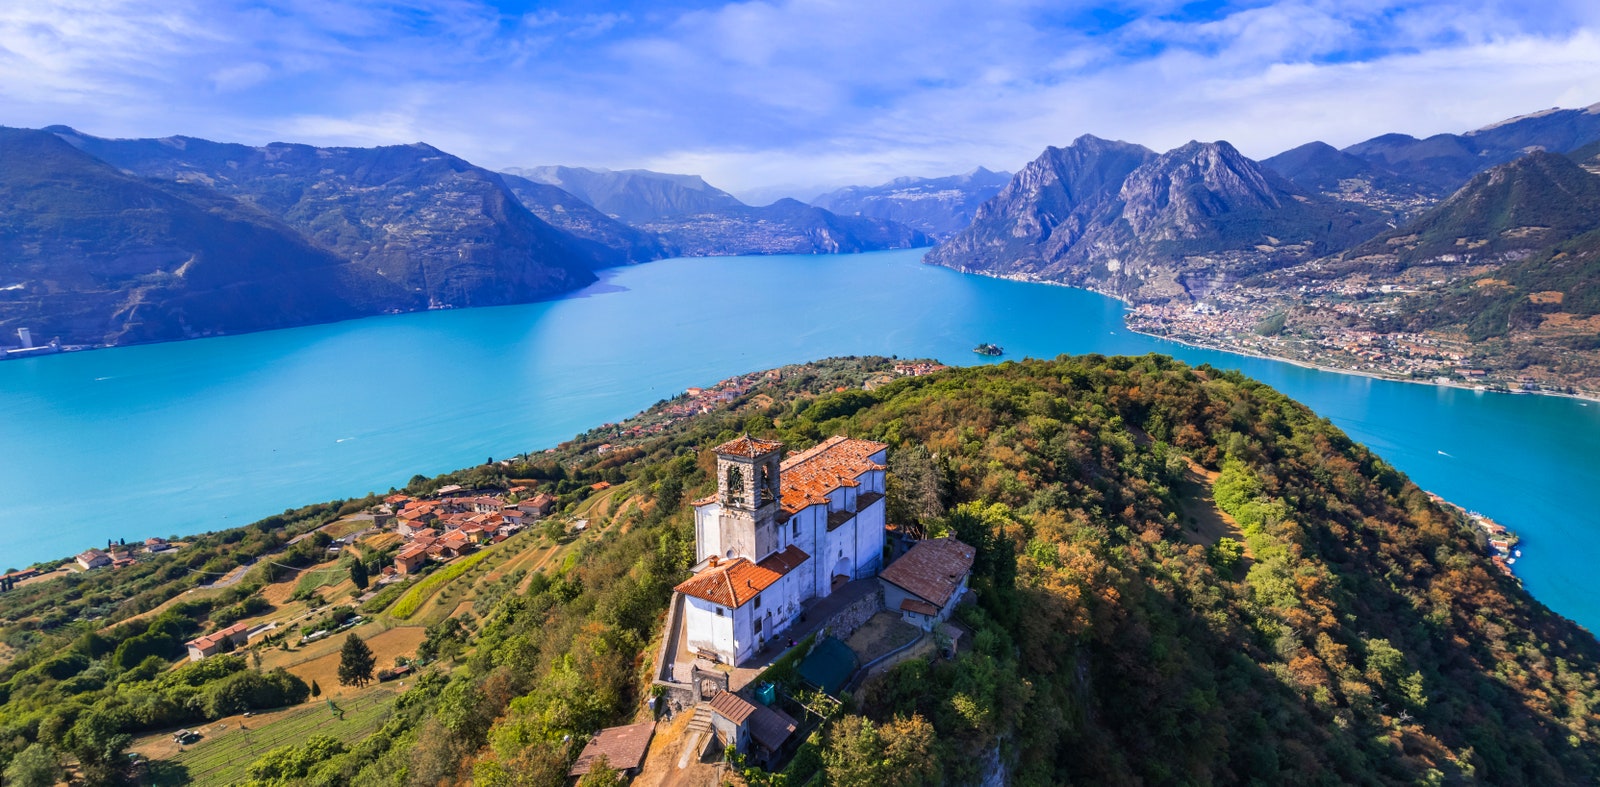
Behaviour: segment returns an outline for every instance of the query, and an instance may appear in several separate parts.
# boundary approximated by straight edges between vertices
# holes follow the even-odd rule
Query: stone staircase
[[[714,736],[712,729],[711,714],[708,706],[702,703],[695,706],[693,714],[685,729],[685,743],[677,765],[677,769],[684,769],[694,760],[698,759],[700,752],[704,751],[708,741]]]

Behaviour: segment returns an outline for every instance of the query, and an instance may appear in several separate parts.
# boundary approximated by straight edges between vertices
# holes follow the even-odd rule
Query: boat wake
[[[335,443],[341,443],[356,439],[357,438],[351,437],[336,439]]]
[[[1438,450],[1437,453],[1442,456],[1449,458],[1454,458],[1452,455],[1442,450]]]

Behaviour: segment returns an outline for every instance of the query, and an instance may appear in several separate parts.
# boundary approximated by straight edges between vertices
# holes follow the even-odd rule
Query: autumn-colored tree
[[[940,780],[939,759],[935,756],[934,729],[921,715],[897,718],[883,725],[875,725],[863,716],[847,715],[838,721],[829,732],[827,746],[822,755],[828,782],[837,787],[909,787],[936,783]]]

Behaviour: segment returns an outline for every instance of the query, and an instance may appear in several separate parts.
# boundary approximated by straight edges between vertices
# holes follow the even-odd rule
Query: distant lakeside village
[[[1132,331],[1193,346],[1290,362],[1326,370],[1410,382],[1503,393],[1529,393],[1597,398],[1600,389],[1574,387],[1572,380],[1595,376],[1579,370],[1556,370],[1544,364],[1518,360],[1525,340],[1476,343],[1458,333],[1380,328],[1396,321],[1415,299],[1459,283],[1459,278],[1432,268],[1400,283],[1375,283],[1360,275],[1325,280],[1315,276],[1318,263],[1262,275],[1260,285],[1239,285],[1204,294],[1195,300],[1131,304],[1125,322]],[[1555,332],[1544,338],[1561,338]]]

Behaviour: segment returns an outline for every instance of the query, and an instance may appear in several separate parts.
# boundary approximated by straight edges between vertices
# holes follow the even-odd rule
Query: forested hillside
[[[469,624],[428,631],[435,652],[457,654],[426,669],[376,734],[349,746],[307,741],[255,770],[259,783],[555,785],[595,729],[640,719],[662,615],[673,585],[687,576],[693,541],[688,499],[711,488],[709,448],[740,432],[780,439],[796,451],[838,432],[890,443],[890,521],[931,535],[949,533],[979,548],[973,582],[980,600],[957,614],[971,634],[954,660],[911,660],[861,687],[780,774],[745,772],[752,784],[970,783],[999,773],[1014,784],[1258,783],[1591,783],[1600,773],[1600,643],[1495,571],[1470,530],[1384,462],[1284,395],[1236,374],[1164,359],[1087,357],[951,370],[861,390],[861,381],[886,369],[886,358],[795,366],[720,409],[647,437],[625,437],[613,425],[506,469],[492,464],[410,486],[536,479],[575,501],[596,481],[624,487],[641,503],[520,591],[488,595]],[[158,696],[182,694],[180,674],[126,654],[129,624],[90,638],[48,610],[41,595],[0,594],[8,641],[23,649],[0,674],[0,767],[30,748],[70,762],[105,760]],[[85,617],[135,609],[107,588],[78,582],[71,597],[104,597]],[[277,539],[302,520],[288,516],[237,532]],[[197,699],[184,706],[202,717],[216,709]],[[201,680],[194,696],[221,694]]]

